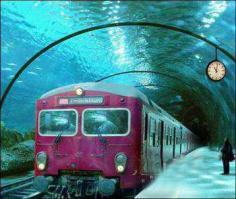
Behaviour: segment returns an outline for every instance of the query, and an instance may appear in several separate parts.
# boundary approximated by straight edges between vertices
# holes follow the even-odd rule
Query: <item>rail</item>
[[[42,193],[37,191],[33,186],[33,182],[34,176],[26,178],[22,180],[21,180],[11,183],[1,186],[1,198],[5,198],[23,199],[29,199],[39,197],[37,196],[44,194]]]

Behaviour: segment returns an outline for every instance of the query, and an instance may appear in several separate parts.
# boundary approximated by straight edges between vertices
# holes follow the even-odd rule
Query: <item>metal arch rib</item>
[[[168,77],[172,79],[174,79],[178,81],[183,83],[183,84],[188,86],[189,87],[195,92],[194,88],[192,87],[193,86],[180,79],[174,76],[173,76],[163,73],[156,71],[150,71],[146,70],[148,71],[142,70],[138,71],[132,70],[133,71],[128,71],[116,73],[109,75],[100,79],[95,81],[96,82],[100,82],[104,80],[112,77],[121,75],[125,74],[134,73],[149,73],[162,75]]]
[[[234,62],[236,62],[236,58],[232,55],[226,50],[218,45],[207,39],[206,38],[187,30],[181,29],[177,27],[163,24],[159,23],[145,22],[119,22],[121,23],[116,23],[100,25],[84,29],[73,33],[59,39],[53,42],[44,48],[42,49],[34,55],[22,66],[20,68],[10,82],[6,88],[1,98],[0,105],[0,111],[6,98],[13,85],[20,75],[31,63],[48,50],[62,42],[71,38],[82,34],[85,33],[97,30],[111,27],[126,26],[145,26],[162,28],[170,30],[177,32],[180,32],[191,36],[201,40],[216,48],[226,55],[228,57]]]

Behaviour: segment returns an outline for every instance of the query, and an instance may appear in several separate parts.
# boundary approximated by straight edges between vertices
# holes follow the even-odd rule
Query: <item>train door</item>
[[[146,110],[144,106],[143,111],[143,122],[142,120],[143,125],[142,132],[143,130],[142,135],[143,135],[142,138],[142,153],[141,157],[143,173],[147,173],[148,171],[148,141],[149,140],[148,137],[149,126],[148,124],[149,120],[149,116],[147,111]]]
[[[189,149],[189,143],[188,138],[189,140],[188,135],[187,133],[186,136],[186,151],[190,150]]]
[[[159,130],[158,134],[160,137],[160,162],[161,168],[162,170],[164,165],[163,154],[163,146],[164,132],[164,121],[160,120],[159,123],[160,124],[158,128],[159,128]]]
[[[148,172],[148,114],[149,113],[145,112],[145,119],[144,126],[145,124],[144,135],[143,150],[144,154],[143,152],[144,169],[144,172]]]
[[[172,141],[173,137],[173,129],[172,125],[169,129],[169,160],[173,158],[173,139]]]
[[[182,136],[183,133],[182,130],[182,127],[180,127],[180,156],[182,152],[182,142],[183,144],[182,138],[183,134]]]
[[[150,114],[149,121],[149,133],[148,131],[149,137],[149,139],[148,143],[149,141],[148,152],[148,168],[150,172],[154,173],[155,171],[155,132],[156,126],[155,128],[156,123],[155,119]]]
[[[160,153],[161,154],[160,148],[161,142],[160,144],[161,136],[161,121],[159,120],[155,120],[156,125],[155,126],[155,138],[153,138],[154,155],[155,160],[154,165],[154,173],[157,174],[161,172],[161,157]]]
[[[174,126],[173,133],[173,158],[175,158],[176,142],[176,129]]]
[[[163,157],[164,167],[165,167],[167,163],[170,159],[172,155],[170,149],[169,143],[169,139],[170,129],[168,121],[164,123],[163,139]]]

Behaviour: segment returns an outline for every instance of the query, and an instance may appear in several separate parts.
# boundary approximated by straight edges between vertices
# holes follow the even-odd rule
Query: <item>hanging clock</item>
[[[226,71],[225,65],[221,62],[218,60],[216,59],[212,61],[207,65],[206,71],[207,75],[211,80],[215,81],[219,81],[223,79],[225,77]]]

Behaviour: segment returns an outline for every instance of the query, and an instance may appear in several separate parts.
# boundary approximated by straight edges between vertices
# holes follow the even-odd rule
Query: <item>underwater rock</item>
[[[30,140],[34,140],[35,138],[35,132],[32,130],[29,131],[22,134],[16,130],[9,129],[5,127],[5,125],[1,120],[1,147],[4,148],[8,148],[15,145],[15,144],[19,143],[23,141]]]
[[[24,140],[35,140],[35,133],[32,129],[32,131],[26,132],[24,135]]]
[[[2,149],[1,154],[2,161],[1,162],[1,170],[2,176],[15,174],[18,173],[25,171],[32,170],[34,165],[34,142],[33,140],[29,140],[17,144],[14,146],[7,148]]]
[[[6,128],[3,122],[1,122],[1,172],[3,176],[6,175],[19,173],[23,171],[33,170],[34,148],[34,142],[35,132],[33,131],[29,131],[24,134],[24,135],[15,130],[10,129]]]
[[[23,135],[15,130],[11,130],[5,127],[4,123],[2,121],[1,124],[1,147],[4,148],[13,146],[17,143],[22,142],[24,139]]]

